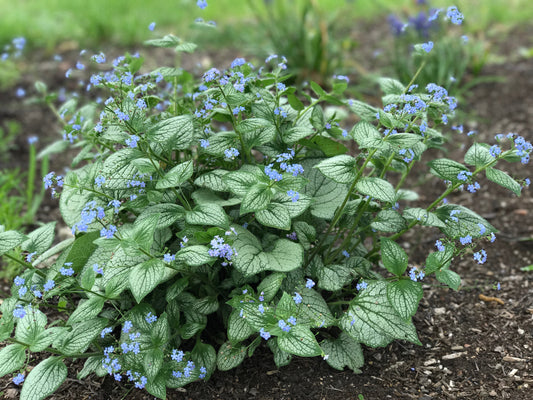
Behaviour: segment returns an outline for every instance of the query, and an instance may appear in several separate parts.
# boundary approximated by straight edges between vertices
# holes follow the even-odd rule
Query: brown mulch
[[[425,294],[414,320],[422,346],[397,341],[384,348],[363,348],[366,362],[361,374],[331,369],[321,358],[295,358],[289,366],[277,369],[267,348],[259,347],[254,356],[232,371],[218,372],[207,382],[197,382],[179,390],[168,391],[170,399],[333,399],[356,399],[361,393],[365,400],[396,399],[503,399],[524,400],[533,398],[533,286],[530,282],[533,272],[523,272],[519,268],[533,263],[533,189],[525,190],[520,198],[487,182],[482,182],[482,189],[476,194],[460,193],[450,197],[450,201],[470,207],[488,220],[500,230],[497,241],[486,248],[489,260],[483,265],[477,265],[470,256],[454,261],[452,268],[462,276],[462,289],[456,292],[443,288],[433,278],[425,279]],[[480,141],[493,142],[491,138],[497,133],[515,132],[533,142],[533,59],[515,59],[510,63],[486,66],[484,76],[505,76],[505,82],[482,84],[474,87],[468,95],[469,119],[465,121],[465,131],[477,129]],[[144,391],[129,391],[129,387],[117,384],[110,377],[100,378],[92,376],[82,382],[75,378],[80,363],[70,367],[69,378],[51,398],[56,399],[144,399],[153,398]],[[20,99],[15,99],[12,91],[0,93],[0,125],[11,118],[20,121],[24,135],[39,134],[44,144],[54,140],[58,125],[46,110],[39,106],[23,107]],[[411,259],[422,263],[437,237],[431,229],[412,236],[402,245],[410,251]],[[30,91],[31,80],[37,76],[56,88],[64,81],[63,72],[54,64],[44,62],[21,82]],[[522,31],[521,35],[508,36],[499,46],[512,56],[516,54],[510,47],[531,46],[529,36]],[[472,139],[454,133],[448,156],[462,161],[463,146],[468,146]],[[9,162],[0,166],[24,166],[27,147],[24,136],[16,141],[17,148]],[[442,187],[429,183],[418,189],[422,204],[440,194]],[[39,216],[42,221],[58,217],[57,204],[47,199]],[[18,388],[5,377],[0,380],[0,388],[5,398],[18,398]],[[531,164],[526,167],[510,164],[506,171],[533,178]],[[59,157],[54,163],[59,170],[64,160]],[[501,286],[500,292],[494,287],[498,281]]]

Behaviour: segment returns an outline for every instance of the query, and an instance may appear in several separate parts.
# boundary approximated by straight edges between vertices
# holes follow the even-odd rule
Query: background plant
[[[139,73],[143,59],[130,55],[113,60],[111,70],[93,75],[91,83],[106,93],[102,101],[83,104],[71,99],[56,111],[65,123],[63,144],[53,144],[44,154],[67,143],[80,148],[73,170],[63,177],[51,172],[44,177],[45,186],[58,196],[61,214],[76,236],[52,246],[55,222],[24,235],[11,229],[0,232],[0,253],[26,268],[14,281],[12,295],[1,304],[0,336],[10,344],[0,352],[0,374],[16,373],[15,382],[24,383],[21,398],[41,398],[53,392],[67,376],[64,358],[86,358],[85,366],[78,376],[112,374],[116,380],[127,379],[157,397],[164,398],[167,390],[236,366],[264,341],[272,351],[277,365],[286,365],[293,356],[322,356],[334,369],[348,367],[357,372],[364,363],[360,343],[375,347],[400,339],[419,343],[411,318],[423,293],[420,281],[433,273],[438,281],[457,290],[461,278],[450,269],[453,258],[470,254],[479,263],[486,262],[486,251],[478,248],[483,241],[493,240],[495,229],[486,220],[465,207],[444,201],[450,193],[463,189],[476,192],[480,174],[518,194],[528,182],[514,179],[496,167],[503,161],[528,161],[532,146],[518,135],[496,136],[494,144],[473,143],[461,163],[442,158],[429,162],[430,173],[442,180],[443,193],[424,208],[408,207],[418,194],[403,187],[407,176],[426,150],[442,143],[441,129],[452,116],[457,103],[444,88],[433,83],[424,87],[381,78],[383,108],[342,97],[347,84],[341,80],[329,92],[311,82],[312,95],[300,94],[285,82],[283,59],[271,56],[262,70],[255,70],[243,59],[235,59],[228,70],[210,69],[198,83],[180,68],[161,68],[146,74]],[[423,266],[410,264],[406,251],[394,241],[413,228],[436,227],[443,235]],[[191,46],[170,34],[150,44],[184,51]],[[27,352],[52,353],[25,377]],[[45,311],[55,309],[65,317],[49,324]],[[340,120],[341,110],[352,113],[351,122]],[[357,153],[349,155],[345,144],[357,144]],[[106,64],[104,54],[94,54],[93,61]],[[23,259],[11,252],[22,249]]]

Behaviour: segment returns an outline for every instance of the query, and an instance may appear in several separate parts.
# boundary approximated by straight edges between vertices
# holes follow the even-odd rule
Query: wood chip
[[[495,302],[502,305],[504,304],[504,301],[502,299],[495,297],[490,296],[486,296],[482,294],[479,294],[479,299],[486,302]]]
[[[266,373],[267,375],[271,375],[275,374],[279,372],[279,370],[270,370],[272,371],[267,371]]]
[[[448,360],[455,359],[467,354],[466,350],[465,352],[461,352],[448,354],[443,356],[442,357],[443,360]]]
[[[504,356],[503,359],[503,361],[510,362],[524,362],[528,360],[516,357],[508,356]]]

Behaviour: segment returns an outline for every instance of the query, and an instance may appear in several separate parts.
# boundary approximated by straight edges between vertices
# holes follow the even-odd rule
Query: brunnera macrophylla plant
[[[14,280],[11,297],[1,303],[0,338],[9,344],[0,351],[0,375],[15,374],[14,383],[22,384],[21,399],[42,399],[55,391],[67,376],[66,358],[86,359],[78,378],[111,375],[118,381],[127,381],[159,398],[166,398],[166,390],[209,377],[217,370],[234,369],[263,343],[271,350],[277,366],[287,365],[293,356],[322,357],[334,368],[358,371],[364,364],[361,344],[377,348],[398,339],[420,344],[412,319],[424,292],[421,281],[432,274],[442,284],[458,290],[461,278],[450,268],[454,258],[473,253],[473,260],[483,264],[488,256],[482,246],[494,239],[495,228],[471,209],[444,201],[454,191],[477,192],[481,175],[519,195],[529,181],[516,180],[497,167],[503,162],[528,161],[533,146],[518,135],[497,136],[494,143],[472,143],[462,163],[444,158],[429,161],[429,172],[444,182],[442,194],[423,208],[408,205],[419,196],[403,183],[426,150],[443,144],[442,126],[453,116],[456,100],[434,83],[422,88],[382,77],[382,108],[342,96],[348,83],[340,79],[329,93],[311,81],[309,93],[299,93],[284,83],[284,58],[271,55],[260,69],[238,58],[225,70],[209,69],[198,83],[182,69],[164,67],[147,74],[138,73],[142,59],[130,55],[114,61],[112,69],[92,75],[91,83],[103,95],[101,101],[78,106],[72,99],[56,111],[65,120],[64,143],[81,148],[66,176],[51,173],[44,177],[44,184],[57,197],[64,222],[72,229],[73,237],[53,245],[55,221],[25,235],[16,231],[0,231],[0,254],[24,265],[26,270]],[[423,265],[412,265],[405,250],[395,241],[411,229],[437,228],[443,234]],[[191,46],[170,35],[150,43],[185,50]],[[27,373],[31,353],[49,354]],[[19,260],[11,252],[20,246],[25,258]],[[43,152],[50,152],[65,145],[56,143]],[[356,153],[350,154],[347,146],[355,142]],[[105,55],[94,57],[105,66]]]

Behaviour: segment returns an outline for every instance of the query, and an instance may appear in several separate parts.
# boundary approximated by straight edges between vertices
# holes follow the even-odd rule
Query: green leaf
[[[309,318],[312,325],[316,327],[324,327],[324,328],[335,325],[336,321],[327,304],[320,293],[312,289],[305,288],[301,291],[302,301],[299,305],[299,312]]]
[[[214,259],[209,255],[209,248],[205,246],[199,245],[193,245],[191,246],[187,246],[179,250],[176,254],[176,261],[181,262],[187,265],[192,266],[199,266],[208,263]]]
[[[194,362],[196,366],[202,366],[206,368],[206,375],[204,379],[208,379],[216,369],[216,363],[217,355],[215,350],[212,345],[202,343],[198,341],[193,349],[191,353],[191,357]]]
[[[472,165],[478,167],[482,167],[495,161],[495,158],[491,155],[489,150],[486,146],[481,144],[475,143],[469,148],[464,157],[465,164]]]
[[[271,251],[267,252],[262,251],[262,246],[253,235],[239,232],[239,234],[235,240],[234,245],[238,255],[234,261],[234,267],[246,276],[252,276],[262,271],[269,270],[280,272],[288,272],[300,267],[303,261],[303,248],[298,244],[285,239],[279,239],[274,243],[274,247]]]
[[[422,298],[423,294],[422,286],[420,282],[415,282],[411,280],[404,279],[397,281],[387,283],[387,297],[389,302],[401,318],[408,320],[416,313],[419,302]]]
[[[451,238],[465,237],[466,235],[470,235],[474,238],[478,238],[497,231],[490,223],[470,209],[459,205],[448,204],[440,207],[435,210],[435,214],[445,223],[445,227],[440,228],[441,231]],[[480,233],[479,223],[485,226],[486,231],[482,236]],[[454,216],[450,215],[452,211],[454,211]]]
[[[310,84],[311,88],[315,94],[319,97],[321,97],[327,95],[327,94],[324,90],[320,85],[313,81],[311,81]]]
[[[163,203],[159,204],[156,204],[143,209],[140,215],[137,217],[136,222],[139,223],[146,219],[150,218],[150,216],[155,214],[159,214],[159,219],[157,223],[157,228],[159,229],[171,226],[175,222],[179,220],[184,219],[185,213],[185,209],[177,204],[169,203]]]
[[[461,284],[461,280],[460,275],[457,274],[457,273],[446,268],[444,268],[435,272],[436,279],[443,283],[447,285],[452,289],[457,291],[459,288]]]
[[[287,99],[290,105],[293,109],[297,111],[301,111],[304,110],[305,107],[303,103],[293,94],[289,94],[288,96],[287,94]]]
[[[318,344],[314,335],[308,327],[303,325],[296,325],[291,327],[290,331],[285,333],[278,337],[277,343],[280,349],[288,353],[304,357],[310,357],[322,354],[322,350]]]
[[[253,212],[266,209],[271,201],[273,194],[271,188],[265,184],[261,183],[257,184],[250,188],[243,199],[240,207],[240,211],[241,215],[246,213]]]
[[[304,213],[308,209],[311,204],[312,199],[308,196],[306,194],[300,193],[299,199],[296,201],[292,201],[292,199],[288,196],[286,192],[278,192],[274,197],[272,205],[273,204],[281,205],[288,213],[289,218],[295,218]]]
[[[3,348],[0,352],[0,377],[4,376],[14,371],[18,370],[24,366],[26,358],[26,346],[19,344],[12,344]]]
[[[193,211],[186,211],[185,218],[186,223],[193,225],[202,225],[217,226],[225,229],[229,228],[229,220],[227,215],[223,208],[219,205],[213,204],[201,204],[194,207]]]
[[[455,183],[459,182],[457,175],[462,171],[468,171],[468,169],[463,165],[455,161],[444,158],[440,159],[434,159],[427,164],[430,166],[432,174],[442,179],[450,181],[455,184]]]
[[[151,348],[144,352],[142,358],[144,370],[149,381],[151,381],[156,377],[160,370],[163,364],[164,353],[161,349],[157,348]]]
[[[290,145],[313,134],[314,132],[312,128],[308,126],[294,126],[287,130],[282,133],[283,141]]]
[[[4,232],[0,232],[0,256],[11,250],[15,248],[23,242],[29,237],[19,232],[15,231],[6,231]]]
[[[42,334],[45,330],[45,326],[47,322],[47,318],[46,315],[37,309],[32,307],[25,307],[26,313],[24,317],[18,321],[15,333],[15,338],[20,341],[30,346],[36,345],[40,340]]]
[[[83,353],[87,350],[93,340],[97,338],[106,326],[108,321],[106,319],[97,318],[78,323],[68,335],[64,336],[58,349],[61,350],[64,355],[71,356]]]
[[[213,295],[199,299],[195,302],[193,306],[193,310],[199,314],[206,315],[212,314],[218,310],[219,306],[219,302],[217,296]]]
[[[334,265],[320,266],[317,271],[317,275],[319,279],[318,283],[318,287],[330,291],[335,291],[339,290],[348,283],[351,279],[351,270],[347,266],[339,264]]]
[[[187,161],[174,166],[170,171],[166,172],[163,178],[157,181],[156,189],[162,189],[174,187],[177,187],[187,180],[192,177],[193,173],[193,161]]]
[[[382,201],[390,203],[395,203],[395,191],[393,186],[388,181],[375,177],[365,177],[358,181],[355,187],[357,191],[372,198]]]
[[[297,235],[298,241],[304,248],[305,250],[309,250],[311,248],[311,244],[316,240],[316,231],[314,227],[303,221],[296,221],[293,225],[295,231]]]
[[[352,156],[346,155],[340,155],[329,158],[322,161],[313,167],[320,170],[323,175],[336,182],[346,184],[352,183],[356,177],[356,172],[357,162]]]
[[[242,341],[246,339],[255,332],[249,324],[245,320],[245,319],[239,316],[240,311],[234,309],[231,313],[228,320],[228,329],[227,333],[229,341],[234,343]]]
[[[159,259],[150,259],[134,267],[129,275],[129,287],[137,303],[140,303],[145,296],[151,292],[161,281],[165,274],[166,267],[163,261]]]
[[[193,134],[194,130],[193,119],[191,115],[181,115],[175,117],[169,118],[161,121],[151,127],[146,134],[149,140],[163,144],[166,150],[184,150],[190,147],[193,139]]]
[[[258,222],[265,226],[271,227],[284,230],[289,230],[291,227],[291,218],[287,209],[284,205],[277,203],[270,203],[267,208],[256,212],[255,216],[256,216]]]
[[[31,370],[26,379],[22,387],[20,400],[41,400],[53,393],[63,382],[66,378],[68,373],[67,368],[60,357],[50,357],[40,362],[36,367]]]
[[[249,172],[243,171],[236,171],[225,175],[222,177],[222,181],[231,192],[240,197],[244,197],[248,192],[252,186],[256,184],[258,181],[257,177],[253,174]]]
[[[352,301],[348,310],[341,319],[340,327],[354,339],[371,347],[381,347],[385,346],[395,339],[407,340],[417,344],[421,344],[417,337],[416,330],[413,324],[402,319],[388,301],[387,296],[387,283],[383,281],[376,281],[368,284],[367,288],[360,292],[358,296]]]
[[[277,367],[280,368],[289,364],[292,359],[292,354],[286,352],[280,349],[277,343],[277,337],[274,337],[267,341],[268,346],[272,352],[274,357],[274,361]]]
[[[260,118],[249,118],[241,121],[237,126],[238,130],[242,135],[247,147],[250,148],[267,143],[271,142],[274,138],[276,134],[276,126],[271,121]]]
[[[379,77],[378,82],[380,88],[385,95],[393,94],[397,95],[401,95],[405,93],[406,89],[404,85],[399,81],[395,79],[383,77]]]
[[[514,193],[519,197],[521,193],[521,185],[517,182],[505,172],[494,168],[489,167],[485,171],[487,178],[491,181],[503,187],[508,189]]]
[[[223,177],[229,173],[229,171],[218,169],[211,171],[201,175],[195,179],[194,184],[214,191],[227,191],[228,189],[227,185],[223,182]]]
[[[376,121],[376,116],[378,109],[364,102],[356,100],[350,100],[348,105],[351,111],[353,112],[363,120],[366,121]]]
[[[437,271],[448,268],[450,264],[453,257],[454,250],[454,246],[446,244],[444,251],[439,251],[430,253],[426,259],[426,267],[425,271],[426,275],[428,275]]]
[[[156,376],[153,380],[147,382],[145,387],[146,391],[157,398],[164,400],[167,398],[166,390],[167,386],[166,387],[168,377],[168,373],[166,371],[162,371],[161,373]]]
[[[333,218],[336,208],[341,205],[347,193],[347,188],[345,184],[339,184],[324,176],[319,170],[312,168],[312,164],[303,162],[302,164],[305,172],[304,175],[309,179],[309,183],[304,188],[302,192],[312,198],[311,209],[311,214],[316,217],[329,220]]]
[[[72,325],[78,322],[94,318],[102,311],[105,301],[103,297],[98,296],[94,296],[85,301],[81,301],[76,309],[70,316],[67,322],[67,325]]]
[[[237,366],[242,363],[242,362],[246,356],[246,347],[241,344],[233,344],[230,342],[225,342],[219,349],[217,356],[217,365],[218,369],[222,371],[226,371],[236,367]]]
[[[398,133],[396,134],[391,134],[385,137],[383,141],[399,148],[410,148],[423,140],[423,139],[420,135],[407,133]]]
[[[105,185],[106,189],[128,189],[129,182],[137,172],[137,168],[132,164],[133,160],[144,157],[143,153],[136,149],[125,148],[112,153],[104,162],[101,174],[106,177],[110,177],[106,180]],[[78,221],[81,210],[85,207],[88,199],[83,199],[77,207],[79,211],[77,215],[77,220],[68,225],[72,225]],[[72,188],[72,198],[78,192],[78,188]],[[60,199],[62,198],[65,193],[65,187],[64,189]],[[70,205],[65,204],[67,209]]]
[[[147,40],[143,43],[146,45],[157,47],[174,47],[181,43],[182,43],[182,39],[172,34],[168,34],[161,38]]]
[[[407,227],[405,220],[397,211],[390,209],[380,211],[377,215],[375,219],[370,224],[371,228],[384,232],[399,232]]]
[[[348,148],[341,143],[337,141],[327,137],[321,136],[317,136],[312,139],[312,143],[314,143],[327,157],[331,157],[348,153]],[[306,144],[305,140],[300,140],[301,144]]]
[[[372,149],[379,148],[383,147],[383,138],[381,134],[374,125],[364,121],[361,121],[354,126],[350,132],[350,134],[358,144],[361,149],[369,148]]]
[[[81,380],[85,378],[93,372],[99,376],[104,376],[108,372],[104,370],[104,375],[98,375],[98,370],[102,368],[102,361],[104,358],[104,356],[91,356],[85,361],[83,369],[78,373],[76,377]]]
[[[264,301],[267,303],[271,301],[275,296],[277,294],[286,275],[282,273],[270,273],[260,283],[257,288],[257,293],[263,293]]]
[[[387,270],[393,274],[398,276],[402,275],[405,271],[407,267],[408,263],[408,257],[404,250],[398,244],[391,240],[384,237],[381,240],[381,248],[382,260],[384,265]]]
[[[346,332],[341,332],[338,339],[328,339],[323,342],[321,346],[325,354],[328,356],[326,360],[330,366],[338,370],[343,370],[345,366],[349,368],[356,373],[361,373],[360,369],[358,369],[364,365],[364,356],[360,344],[352,338]]]
[[[48,249],[51,245],[53,241],[56,222],[55,221],[47,224],[35,230],[28,234],[28,239],[21,244],[21,247],[23,251],[42,253]]]
[[[409,221],[415,220],[419,221],[420,225],[429,226],[433,226],[441,228],[445,227],[445,224],[439,219],[437,215],[422,208],[406,208],[403,213],[403,217]]]

